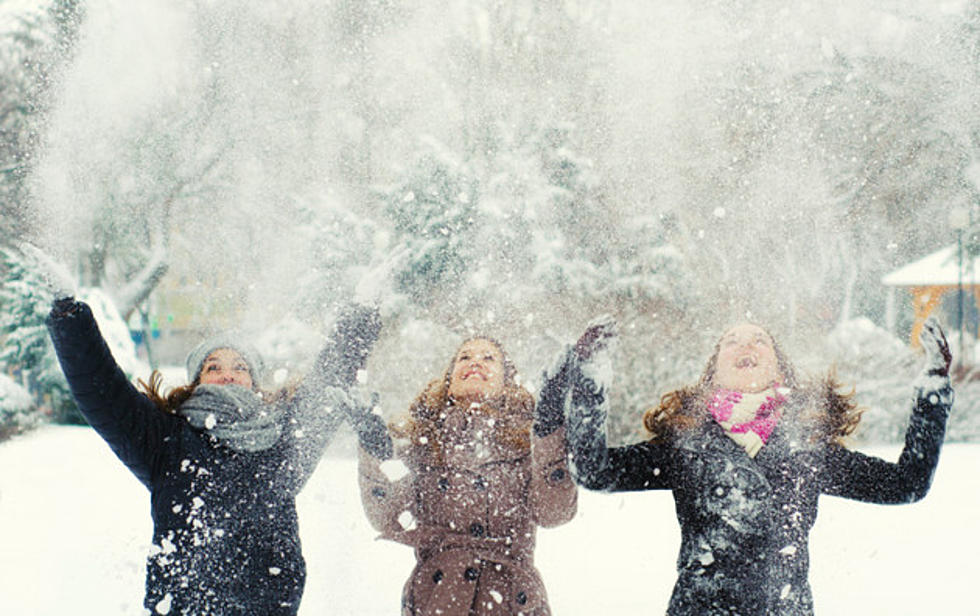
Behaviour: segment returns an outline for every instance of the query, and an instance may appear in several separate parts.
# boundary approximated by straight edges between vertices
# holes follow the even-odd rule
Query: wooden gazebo
[[[918,347],[918,337],[925,319],[936,309],[945,294],[957,291],[961,285],[965,293],[972,293],[977,305],[980,305],[980,282],[977,275],[980,270],[980,257],[971,260],[964,252],[961,266],[958,244],[952,244],[904,266],[882,277],[882,284],[894,288],[907,287],[913,296],[914,316],[914,323],[911,334],[911,344]],[[888,314],[886,318],[890,327],[894,324],[894,292],[889,297]]]

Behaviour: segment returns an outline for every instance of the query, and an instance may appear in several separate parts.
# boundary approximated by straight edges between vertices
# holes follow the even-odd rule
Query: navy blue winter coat
[[[642,442],[628,446],[607,448],[602,424],[605,418],[603,393],[589,380],[573,398],[568,430],[577,481],[589,489],[611,491],[671,489],[683,538],[677,563],[678,576],[667,611],[673,616],[738,615],[812,615],[813,605],[808,579],[808,536],[817,515],[818,497],[827,494],[874,503],[910,503],[923,497],[929,489],[939,456],[952,396],[948,381],[937,390],[918,390],[903,450],[896,464],[847,449],[837,444],[813,443],[807,434],[798,433],[793,406],[806,404],[790,395],[785,413],[767,443],[753,459],[711,420],[664,443]]]
[[[60,362],[82,414],[135,476],[150,490],[153,527],[153,553],[148,557],[145,604],[150,613],[234,615],[296,615],[307,575],[299,538],[295,496],[310,476],[339,421],[338,414],[323,414],[313,407],[316,388],[332,377],[315,370],[285,411],[287,424],[277,445],[256,453],[237,452],[220,444],[181,417],[163,412],[134,388],[111,356],[87,304],[76,303],[69,314],[54,310],[46,322]]]

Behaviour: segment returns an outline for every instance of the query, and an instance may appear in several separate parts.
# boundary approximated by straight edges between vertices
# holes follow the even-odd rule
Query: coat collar
[[[790,438],[791,429],[787,430],[786,417],[775,427],[770,437],[755,458],[750,457],[745,450],[726,435],[723,428],[714,421],[707,421],[679,437],[675,444],[680,449],[694,452],[711,453],[739,459],[744,458],[744,463],[761,466],[771,466],[791,455],[796,451],[810,449],[809,447],[802,447]]]

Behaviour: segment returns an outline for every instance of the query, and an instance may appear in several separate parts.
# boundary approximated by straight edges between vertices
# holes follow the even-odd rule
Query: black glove
[[[350,405],[346,405],[344,409],[358,438],[361,447],[375,458],[382,460],[390,459],[393,454],[393,444],[386,425],[382,417],[372,412],[373,408],[377,406],[378,395],[373,393],[371,407],[363,406],[354,401]]]
[[[544,380],[535,414],[534,432],[538,437],[545,437],[565,424],[565,402],[567,394],[571,389],[573,402],[585,403],[600,405],[605,393],[594,381],[583,374],[581,367],[583,363],[588,362],[598,353],[607,347],[617,334],[615,321],[610,316],[602,316],[592,321],[573,346],[562,353],[552,368],[545,371]]]
[[[598,408],[602,406],[605,400],[605,393],[604,388],[598,384],[591,378],[582,373],[581,368],[574,372],[571,384],[571,400],[573,407],[579,407]]]
[[[351,304],[340,311],[334,326],[334,332],[317,361],[317,366],[327,374],[328,384],[344,387],[349,387],[355,383],[358,370],[363,369],[372,346],[377,339],[381,329],[381,319],[377,308]]]
[[[948,377],[952,358],[948,343],[939,322],[934,317],[930,317],[924,323],[919,337],[921,345],[927,356],[923,370],[924,375],[933,376]]]
[[[604,349],[617,334],[616,325],[615,321],[609,315],[603,315],[592,321],[587,327],[576,343],[574,349],[579,359],[585,361],[589,359],[596,353]]]
[[[81,305],[75,298],[70,296],[55,299],[52,304],[51,315],[56,318],[65,317],[73,314],[77,312]]]
[[[536,407],[533,428],[536,436],[543,438],[549,435],[564,425],[565,419],[565,402],[573,372],[578,372],[577,365],[577,356],[573,348],[566,348],[557,359],[553,366],[545,370],[542,386]]]
[[[608,475],[609,469],[606,433],[607,407],[603,389],[597,386],[593,380],[583,375],[579,369],[577,378],[573,379],[571,399],[566,428],[566,438],[573,463],[572,470],[578,483],[592,489],[605,489],[610,481]]]
[[[379,311],[376,307],[357,304],[349,304],[340,311],[335,323],[335,328],[341,338],[348,340],[353,347],[357,345],[370,347],[378,337],[382,325]]]
[[[599,385],[583,371],[583,365],[587,364],[608,347],[618,334],[615,321],[609,315],[603,315],[593,320],[576,343],[574,349],[579,360],[572,381],[572,404],[599,407],[604,401],[604,389]]]

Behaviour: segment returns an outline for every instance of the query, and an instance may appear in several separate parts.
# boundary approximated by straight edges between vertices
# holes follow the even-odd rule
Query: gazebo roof
[[[952,244],[934,252],[918,260],[901,267],[882,277],[881,282],[887,286],[957,286],[960,282],[960,275],[958,264],[957,244]],[[968,256],[964,258],[962,276],[962,285],[967,286],[980,285],[980,257],[973,259],[972,264]]]

